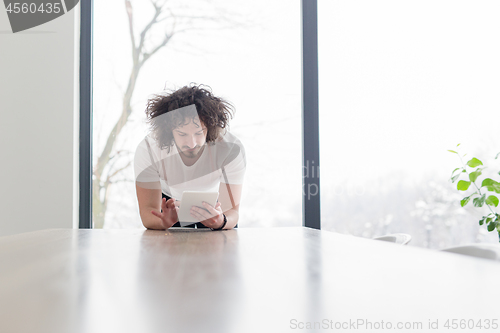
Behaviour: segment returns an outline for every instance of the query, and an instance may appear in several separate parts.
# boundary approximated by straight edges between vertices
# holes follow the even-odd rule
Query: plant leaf
[[[492,206],[493,206],[497,207],[499,203],[499,199],[495,196],[494,195],[490,195],[485,201],[487,205]]]
[[[461,207],[463,207],[467,205],[467,204],[470,200],[470,196],[468,197],[466,197],[460,201]]]
[[[488,225],[487,230],[491,232],[492,231],[493,231],[498,223],[496,222],[490,222]]]
[[[458,174],[452,177],[451,180],[453,184],[459,177],[460,177],[461,173],[458,173]]]
[[[499,156],[500,154],[500,152],[498,153],[497,154],[495,157],[496,160]]]
[[[500,184],[493,184],[489,186],[486,186],[487,190],[492,192],[499,193],[500,195]]]
[[[477,192],[476,192],[472,193],[472,194],[468,196],[463,198],[460,202],[461,203],[461,207],[463,207],[467,205],[471,198],[475,195],[477,195]]]
[[[482,182],[481,187],[493,185],[493,184],[497,182],[495,181],[490,178],[485,178]]]
[[[473,199],[473,203],[475,207],[482,207],[485,201],[485,195],[484,193],[481,197]]]
[[[476,180],[476,179],[483,173],[479,170],[472,172],[469,174],[469,178],[471,182],[475,182]]]
[[[470,167],[474,168],[480,165],[483,165],[483,163],[478,159],[474,157],[466,163]]]
[[[458,168],[454,169],[452,173],[451,178],[452,183],[453,183],[459,178],[460,172],[456,175],[454,177],[455,172],[458,170],[464,170],[464,168]]]
[[[461,143],[457,144],[457,147],[461,145],[459,144]]]
[[[479,220],[479,225],[483,225],[486,218],[484,215],[483,218]]]
[[[457,154],[459,153],[453,150],[448,150],[448,151],[453,153]]]
[[[457,190],[462,191],[466,191],[469,187],[471,183],[470,181],[460,180],[457,184]]]

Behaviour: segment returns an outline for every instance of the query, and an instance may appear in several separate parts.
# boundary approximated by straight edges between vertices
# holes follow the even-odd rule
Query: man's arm
[[[238,185],[230,184],[220,183],[219,194],[219,201],[221,205],[222,210],[227,219],[227,223],[224,229],[231,229],[235,227],[238,222],[239,218],[239,206],[241,198],[242,189],[242,185]]]
[[[136,182],[136,189],[141,219],[144,226],[149,229],[158,229],[160,230],[169,228],[177,222],[177,211],[178,209],[174,199],[166,200],[162,199],[160,183],[146,183]]]
[[[240,202],[242,185],[227,185],[221,182],[219,190],[219,199],[217,203],[214,207],[205,202],[203,203],[204,207],[199,207],[193,206],[191,209],[191,215],[206,226],[210,228],[218,229],[223,225],[224,221],[223,213],[226,216],[227,222],[223,229],[233,229],[238,222],[239,218],[239,204]]]

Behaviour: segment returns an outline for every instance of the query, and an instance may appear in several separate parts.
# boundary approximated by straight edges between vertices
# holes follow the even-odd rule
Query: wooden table
[[[497,262],[347,236],[329,232],[299,227],[295,228],[240,229],[227,231],[75,230],[53,229],[0,238],[0,332],[86,332],[90,333],[109,332],[289,332],[302,331],[373,332],[378,322],[379,331],[402,332],[450,331],[471,332],[499,332],[500,329],[464,330],[445,330],[446,319],[470,320],[498,320],[500,266]],[[439,329],[428,330],[429,321],[438,321]],[[407,323],[421,323],[423,329],[409,329]],[[394,329],[400,322],[408,328]],[[393,329],[381,329],[380,325],[386,328],[389,322]],[[307,325],[317,328],[306,330]]]

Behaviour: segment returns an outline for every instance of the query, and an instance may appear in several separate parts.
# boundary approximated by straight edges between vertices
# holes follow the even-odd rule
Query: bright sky
[[[319,0],[320,93],[322,170],[339,170],[344,177],[368,179],[378,174],[390,173],[398,169],[404,170],[410,175],[417,176],[430,171],[450,173],[459,162],[457,157],[445,151],[461,143],[464,152],[491,160],[500,149],[496,124],[500,123],[500,42],[500,20],[500,3],[496,1],[341,1]],[[323,172],[326,177],[339,173]],[[337,163],[344,160],[348,163]]]

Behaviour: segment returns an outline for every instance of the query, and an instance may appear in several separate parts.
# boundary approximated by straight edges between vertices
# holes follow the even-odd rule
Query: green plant
[[[472,183],[475,192],[463,198],[460,202],[461,206],[465,207],[469,202],[472,199],[474,206],[479,208],[484,206],[488,208],[489,212],[488,214],[483,216],[479,221],[480,226],[484,224],[489,232],[497,230],[500,242],[500,214],[495,211],[493,207],[498,207],[499,201],[498,197],[491,193],[500,194],[500,183],[490,178],[483,179],[480,186],[476,185],[485,168],[482,162],[478,159],[474,157],[465,164],[462,159],[466,154],[462,156],[455,150],[447,150],[450,152],[458,155],[462,165],[462,167],[457,168],[452,172],[451,179],[452,183],[458,180],[457,187],[457,190],[462,191],[467,191]],[[467,176],[468,180],[459,180],[459,178],[464,174]],[[496,160],[500,155],[500,152],[495,157]],[[457,147],[461,145],[458,143]]]

